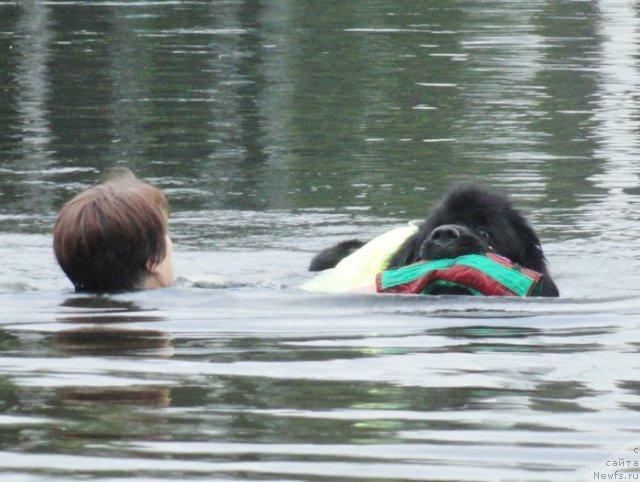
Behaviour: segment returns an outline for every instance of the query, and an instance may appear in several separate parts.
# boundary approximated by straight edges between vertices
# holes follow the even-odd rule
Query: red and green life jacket
[[[461,288],[473,295],[484,296],[538,296],[541,290],[543,278],[542,274],[519,266],[505,258],[493,253],[482,255],[472,254],[450,259],[431,260],[379,273],[376,277],[376,291],[382,293],[428,294],[440,287],[452,287]]]

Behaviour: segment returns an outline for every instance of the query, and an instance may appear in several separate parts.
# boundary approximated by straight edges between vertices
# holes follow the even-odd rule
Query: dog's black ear
[[[544,274],[542,281],[542,289],[538,296],[547,297],[559,297],[559,290],[554,282],[548,274]]]
[[[352,240],[344,241],[322,251],[313,258],[309,267],[309,271],[321,271],[335,267],[341,260],[363,246],[365,243],[359,240]]]
[[[542,290],[539,295],[545,297],[555,297],[559,296],[559,290],[548,271],[546,258],[542,246],[541,242],[536,232],[524,216],[519,211],[515,211],[516,216],[511,220],[511,224],[515,230],[519,247],[513,254],[505,253],[508,258],[519,263],[523,266],[543,274]],[[514,239],[512,244],[517,244]]]
[[[516,237],[512,240],[511,245],[517,245],[518,246],[514,253],[509,253],[507,248],[505,256],[518,263],[526,267],[542,273],[546,272],[546,260],[539,237],[527,220],[519,211],[514,210],[514,214],[510,222],[514,230]]]

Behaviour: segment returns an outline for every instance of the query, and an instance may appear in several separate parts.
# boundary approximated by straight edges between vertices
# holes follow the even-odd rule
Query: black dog
[[[453,187],[435,207],[425,221],[421,223],[419,231],[407,239],[390,261],[388,269],[409,265],[418,261],[458,257],[467,254],[482,254],[488,252],[493,252],[507,258],[513,263],[541,273],[544,277],[541,295],[551,297],[558,296],[559,292],[547,269],[545,257],[538,236],[523,215],[513,207],[508,198],[472,184],[461,184]],[[309,268],[312,271],[319,271],[333,267],[343,258],[363,245],[362,241],[350,240],[326,249],[314,257]]]

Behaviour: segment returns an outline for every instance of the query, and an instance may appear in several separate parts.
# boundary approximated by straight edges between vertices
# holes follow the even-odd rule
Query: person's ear
[[[152,261],[151,259],[146,261],[145,267],[148,272],[153,274],[157,272],[160,263]]]

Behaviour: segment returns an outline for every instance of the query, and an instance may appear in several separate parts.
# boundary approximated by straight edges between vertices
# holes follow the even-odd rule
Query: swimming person
[[[107,181],[87,189],[77,195],[64,205],[55,224],[53,234],[53,247],[58,263],[78,292],[114,292],[165,287],[171,284],[173,277],[172,242],[167,233],[169,206],[166,196],[157,188],[136,178],[129,169],[118,169]]]

